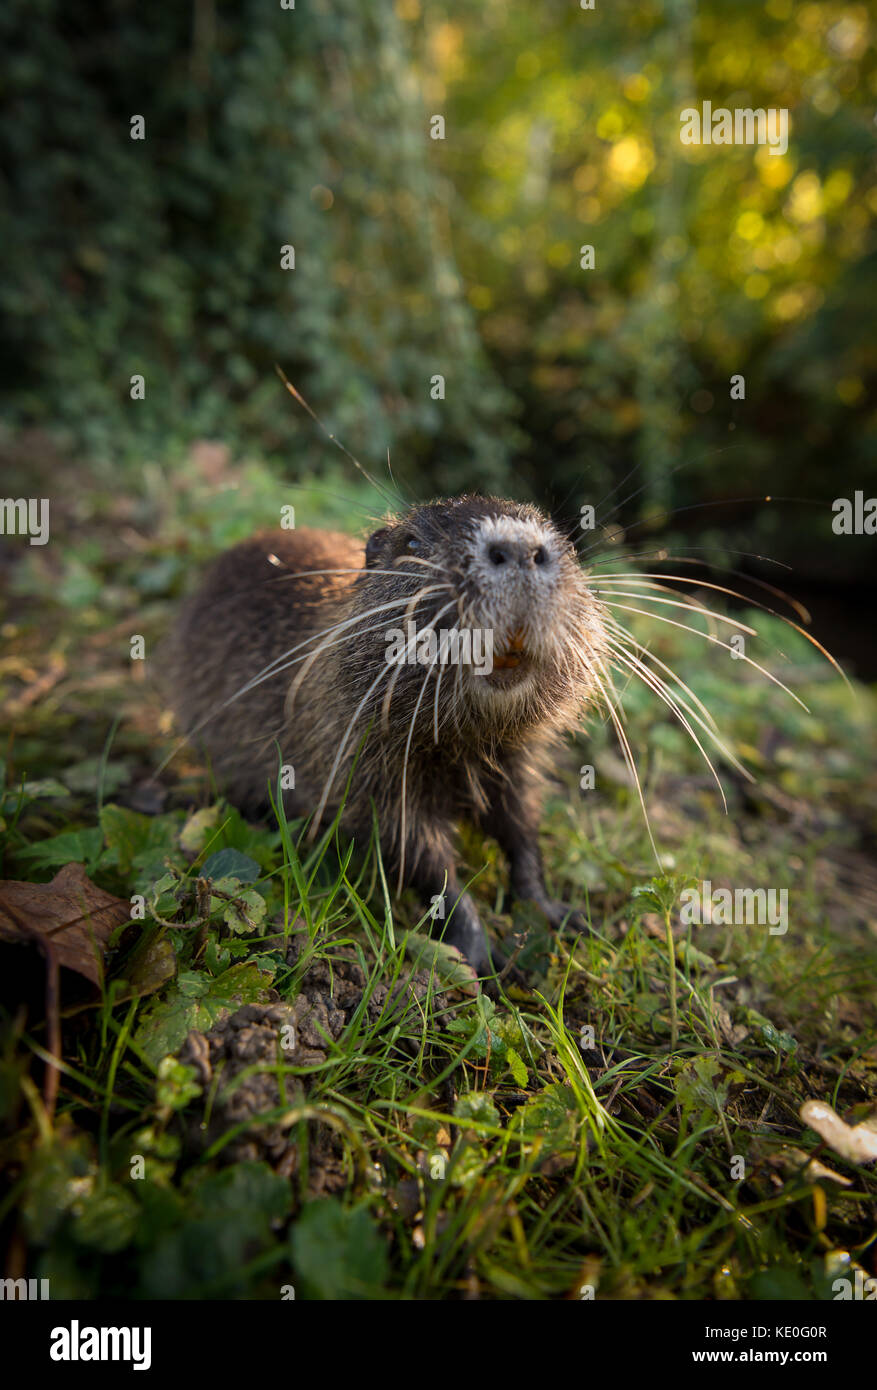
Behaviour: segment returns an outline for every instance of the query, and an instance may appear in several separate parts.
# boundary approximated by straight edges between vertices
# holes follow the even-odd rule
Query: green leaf
[[[662,875],[655,875],[647,884],[634,887],[631,892],[632,908],[635,913],[652,912],[664,917],[675,905],[682,884],[680,880]]]
[[[190,1101],[201,1094],[202,1088],[195,1079],[197,1075],[194,1068],[180,1062],[172,1056],[165,1056],[158,1065],[156,1094],[158,1105],[173,1110],[182,1110]]]
[[[215,881],[225,878],[234,878],[243,883],[255,882],[261,875],[260,865],[254,860],[236,849],[222,849],[210,855],[200,870],[202,875]]]
[[[387,1276],[387,1260],[386,1247],[367,1207],[363,1205],[350,1209],[343,1207],[336,1198],[313,1201],[305,1209],[291,1231],[290,1240],[293,1264],[306,1296],[323,1300],[364,1299],[372,1298],[383,1290]]]
[[[470,1092],[464,1095],[459,1096],[455,1103],[454,1110],[455,1117],[462,1122],[473,1121],[494,1126],[499,1126],[499,1113],[490,1096],[481,1092]]]
[[[25,801],[44,799],[68,799],[71,794],[69,788],[56,779],[50,777],[33,781],[26,781],[21,788],[12,788],[9,798],[12,808],[17,802],[20,790]]]
[[[34,1150],[26,1170],[24,1193],[21,1206],[28,1233],[36,1244],[46,1244],[68,1212],[94,1190],[95,1168],[92,1158],[90,1141],[86,1135],[60,1131],[53,1141]]]
[[[722,1064],[716,1057],[706,1054],[684,1063],[674,1081],[676,1095],[683,1112],[700,1112],[705,1110],[717,1112],[723,1108],[727,1095],[729,1083],[721,1080],[723,1072]]]
[[[186,1192],[206,1212],[231,1219],[241,1219],[253,1225],[262,1225],[266,1230],[270,1223],[282,1219],[290,1209],[292,1195],[288,1181],[276,1173],[264,1162],[248,1160],[217,1172],[204,1169],[195,1170],[186,1186]]]
[[[190,1030],[208,1031],[216,1021],[245,1004],[255,1002],[267,1002],[267,990],[273,975],[254,963],[248,962],[234,965],[215,978],[196,972],[183,972],[165,999],[153,1002],[137,1029],[135,1040],[156,1068],[163,1058],[178,1051]]]
[[[577,1144],[578,1111],[574,1094],[571,1087],[563,1083],[552,1083],[544,1088],[517,1111],[511,1122],[510,1129],[517,1132],[522,1140],[529,1144],[540,1142],[540,1154],[546,1157],[552,1154],[574,1152]]]
[[[132,995],[143,996],[156,992],[169,980],[173,978],[176,968],[176,955],[172,945],[166,935],[157,936],[153,934],[145,947],[138,948],[125,968],[124,973]]]
[[[516,1083],[521,1087],[525,1087],[528,1082],[528,1071],[522,1059],[516,1051],[511,1047],[507,1047],[506,1052],[506,1061]]]
[[[134,874],[134,885],[137,891],[144,891],[162,871],[167,860],[182,862],[182,856],[178,842],[179,825],[182,812],[172,812],[159,816],[149,816],[110,803],[101,809],[100,822],[106,848],[102,863],[116,867],[122,875]]]
[[[181,1202],[177,1193],[164,1192],[154,1184],[137,1184],[142,1200],[149,1205],[149,1230],[158,1225],[157,1239],[142,1261],[141,1282],[143,1296],[154,1298],[194,1297],[203,1289],[207,1297],[218,1280],[222,1297],[233,1297],[247,1286],[241,1268],[277,1243],[271,1226],[285,1218],[291,1203],[290,1184],[261,1161],[244,1161],[218,1172],[196,1168],[184,1184]]]
[[[41,869],[60,867],[72,862],[76,862],[91,866],[95,863],[100,853],[103,840],[102,832],[97,826],[88,829],[69,831],[19,850],[21,856],[33,859],[36,868]]]
[[[225,896],[211,895],[210,903],[211,915],[216,911],[220,911],[224,922],[228,925],[232,932],[246,934],[257,929],[266,915],[267,907],[265,899],[258,890],[251,888],[243,888],[236,878],[224,878],[213,883],[213,888]]]
[[[758,1030],[765,1045],[778,1054],[782,1053],[791,1054],[797,1050],[797,1040],[787,1031],[777,1029],[769,1019],[754,1009],[747,1008],[744,1015],[745,1019]]]
[[[140,1216],[140,1206],[132,1195],[118,1184],[113,1184],[94,1194],[85,1204],[81,1214],[75,1217],[72,1234],[78,1243],[107,1254],[114,1253],[126,1247],[132,1241]]]

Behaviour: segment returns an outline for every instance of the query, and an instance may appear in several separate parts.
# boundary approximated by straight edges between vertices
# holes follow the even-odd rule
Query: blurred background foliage
[[[330,427],[375,472],[392,466],[418,495],[473,486],[535,497],[571,517],[589,500],[643,537],[673,509],[674,525],[703,541],[792,561],[815,581],[863,581],[867,541],[832,537],[830,500],[875,485],[875,65],[865,4],[748,0],[620,0],[585,11],[573,0],[456,0],[434,7],[417,0],[301,0],[293,11],[259,0],[211,0],[147,10],[133,0],[6,0],[0,18],[6,72],[2,134],[2,401],[7,444],[48,435],[116,485],[135,492],[145,460],[169,466],[200,440],[222,440],[237,455],[262,456],[290,478],[320,473],[331,450],[275,378],[278,362]],[[681,145],[679,113],[708,99],[716,106],[789,108],[790,149]],[[146,377],[146,400],[129,400],[131,374]],[[146,140],[129,138],[131,115],[146,117]],[[730,399],[730,377],[744,375],[746,400]],[[595,247],[595,269],[581,269],[580,247]],[[433,115],[445,117],[445,139],[429,138]],[[295,270],[281,269],[282,246],[295,246]],[[445,400],[431,398],[434,375],[445,377]],[[809,501],[762,504],[764,495]]]

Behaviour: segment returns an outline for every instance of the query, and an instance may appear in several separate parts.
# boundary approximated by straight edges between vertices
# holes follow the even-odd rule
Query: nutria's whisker
[[[726,814],[727,803],[722,783],[713,764],[683,711],[663,682],[636,657],[622,649],[621,645],[609,636],[607,639],[615,659],[637,674],[644,684],[665,703],[685,729],[703,757],[718,787]],[[714,740],[718,746],[724,750],[718,740]],[[698,721],[702,726],[704,721]]]
[[[319,632],[312,634],[274,659],[244,685],[239,688],[223,701],[212,706],[200,721],[193,725],[158,767],[156,775],[160,774],[186,742],[191,740],[225,709],[264,682],[275,677],[292,665],[306,659],[311,653],[287,661],[294,653],[322,638],[352,627],[377,613],[391,610],[409,602],[409,595],[374,607]],[[436,592],[442,589],[448,590],[450,585],[443,584],[433,586],[423,592]]]
[[[641,591],[631,592],[614,588],[607,591],[614,597],[627,597],[658,604],[686,609],[696,613],[701,613],[717,621],[756,637],[758,636],[757,630],[736,618],[723,615],[696,602],[686,602],[681,599],[670,599],[654,596],[650,593]],[[593,591],[599,597],[603,597],[604,591],[598,588]]]
[[[364,566],[354,566],[350,567],[313,570],[289,570],[285,573],[272,575],[263,581],[267,584],[283,582],[290,582],[304,578],[328,576],[347,575],[361,576],[368,575],[386,576],[398,578],[400,573],[398,569],[368,569]],[[268,555],[268,559],[270,563],[284,564],[275,557]],[[406,559],[415,557],[402,557]]]
[[[654,621],[660,621],[679,628],[710,642],[720,646],[730,652],[734,650],[730,645],[711,633],[705,633],[695,628],[664,616],[605,599],[600,600],[606,607],[617,608],[640,615]],[[751,665],[786,693],[808,713],[810,713],[808,706],[791,690],[768,670],[744,654],[737,651],[735,659],[742,660]]]
[[[433,709],[433,716],[434,744],[438,746],[439,740],[439,700],[442,680],[444,673],[447,668],[447,664],[441,664],[436,686]],[[459,629],[455,628],[451,631],[456,631]]]
[[[289,656],[311,643],[338,631],[351,627],[381,612],[385,612],[411,602],[408,594],[399,598],[373,607],[322,630],[310,635],[301,642],[281,654],[257,673],[249,683],[236,692],[232,699],[278,674]],[[431,593],[450,588],[447,584],[431,585],[416,592],[418,598]]]
[[[775,565],[790,571],[793,566],[757,552],[748,552],[716,546],[702,546],[682,547],[691,554],[669,553],[664,545],[657,548],[650,547],[640,550],[626,550],[622,555],[609,554],[602,558],[587,561],[588,571],[607,564],[617,564],[622,560],[651,559],[676,563],[698,564],[711,567],[719,571],[734,574],[747,579],[754,584],[765,583],[751,576],[711,561],[703,561],[693,557],[697,554],[730,554]]]
[[[309,834],[310,839],[314,837],[326,806],[337,771],[353,730],[362,711],[375,689],[394,669],[393,664],[385,662],[354,711],[337,750],[335,758],[325,783]],[[430,626],[445,612],[454,605],[449,604],[434,617]],[[406,657],[412,648],[412,641],[417,639],[410,639],[406,647]]]
[[[444,573],[441,566],[420,556],[411,555],[407,555],[399,558],[398,564],[407,563],[421,564],[434,570]]]
[[[307,674],[320,654],[336,644],[338,640],[345,641],[352,637],[359,638],[363,633],[380,629],[386,626],[384,622],[364,630],[357,627],[353,633],[347,632],[344,637],[331,642],[327,639],[305,659],[305,663],[297,674],[286,695],[285,704],[289,712],[292,708],[299,689]],[[449,585],[432,585],[418,591],[407,601],[406,616],[415,611],[418,604],[426,596],[443,589],[448,591]],[[367,611],[363,615],[356,615],[356,621],[361,621],[366,617],[372,616],[376,610]],[[338,630],[337,625],[330,633]]]
[[[641,679],[667,702],[671,702],[671,709],[683,711],[688,718],[698,725],[716,748],[743,777],[751,782],[756,780],[721,738],[714,720],[706,709],[707,719],[703,719],[680,692],[671,688],[667,683],[627,646],[629,635],[610,619],[608,626],[610,635],[608,639],[614,650],[628,662],[632,662]],[[670,671],[671,676],[683,690],[687,691],[701,708],[705,707],[675,673]],[[646,650],[645,654],[652,660],[659,660]],[[694,741],[700,745],[690,728],[689,731]]]
[[[325,809],[343,753],[351,733],[362,710],[379,683],[388,676],[393,667],[387,663],[371,683],[356,708],[346,729],[325,784],[318,804],[314,814],[308,836],[309,841],[314,839]]]
[[[387,619],[364,628],[358,628],[353,632],[346,632],[341,636],[330,640],[326,638],[315,652],[305,653],[292,659],[272,673],[276,675],[296,664],[303,662],[312,664],[315,658],[330,649],[348,642],[354,637],[358,640],[368,634],[379,631],[387,631]],[[284,698],[284,715],[288,718],[292,711],[300,682],[298,675],[290,686]],[[338,630],[336,626],[330,633]]]
[[[644,657],[646,657],[662,669],[686,694],[700,710],[713,732],[718,733],[718,726],[711,712],[690,686],[670,667],[646,646],[636,640],[630,632],[614,619],[610,618],[607,613],[604,618],[607,627]]]
[[[659,867],[663,870],[663,865],[653,835],[640,780],[631,748],[618,713],[606,694],[596,670],[592,668],[592,675],[603,695],[603,702],[608,711],[616,731],[626,764],[634,780],[648,835],[652,849]],[[599,665],[610,686],[612,686],[611,677],[601,661]]]
[[[386,731],[389,727],[389,711],[393,693],[404,668],[404,663],[400,661],[396,669],[384,695],[382,703],[381,727]],[[404,615],[406,619],[412,616],[414,610],[410,604]],[[441,616],[453,606],[453,602],[442,609],[437,616]],[[406,660],[411,648],[410,639],[406,649]],[[421,631],[430,630],[426,628]]]
[[[709,589],[729,595],[776,618],[801,635],[827,659],[851,690],[851,685],[841,666],[823,644],[797,622],[760,601],[740,593],[736,590],[691,576],[667,575],[650,572],[629,572],[625,574],[600,575],[600,583],[623,580],[667,579]],[[803,604],[766,582],[731,569],[730,573],[737,574],[787,602],[805,621],[810,621],[810,616]],[[688,562],[685,557],[675,557],[677,562]],[[702,563],[698,561],[689,561],[695,564]]]
[[[275,370],[286,388],[293,397],[306,411],[324,434],[354,465],[366,479],[385,500],[393,505],[397,505],[401,498],[397,491],[395,496],[387,489],[376,481],[356,458],[324,424],[294,385],[289,381],[279,364],[275,364]]]
[[[418,712],[430,678],[435,671],[443,669],[437,659],[430,664],[426,672],[412,712],[403,758],[401,788],[399,855],[399,868],[397,882],[397,892],[401,892],[404,885],[404,870],[406,854],[406,807],[408,760]]]

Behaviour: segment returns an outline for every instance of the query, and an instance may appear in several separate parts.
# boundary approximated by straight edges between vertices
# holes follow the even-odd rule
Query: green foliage
[[[843,459],[845,488],[874,480],[874,352],[868,325],[875,287],[872,115],[875,64],[865,7],[853,3],[736,5],[710,0],[647,6],[628,0],[585,13],[578,7],[512,3],[477,10],[460,0],[436,14],[425,6],[418,28],[423,66],[436,63],[450,132],[441,154],[453,190],[457,259],[494,365],[520,401],[529,437],[522,468],[537,488],[547,473],[554,497],[597,502],[637,463],[642,471],[598,516],[635,494],[621,516],[629,521],[688,504],[784,492],[793,497],[825,497],[836,459]],[[679,113],[705,99],[719,106],[789,109],[790,137],[786,155],[748,146],[683,146]],[[776,557],[805,529],[825,542],[826,516],[786,503],[778,507],[750,506],[730,530],[721,512],[693,513],[722,522],[724,545],[752,551],[753,531]],[[745,375],[745,404],[730,400],[730,377]],[[581,245],[595,246],[595,270],[580,268]],[[857,558],[848,551],[837,559],[854,574]]]
[[[86,0],[73,20],[60,0],[42,0],[38,8],[12,0],[0,19],[0,38],[9,57],[1,152],[8,179],[0,225],[6,256],[2,306],[9,327],[3,364],[3,395],[18,421],[49,425],[61,421],[75,442],[102,459],[162,452],[167,442],[216,437],[286,454],[295,442],[298,466],[327,452],[274,375],[278,362],[343,438],[370,459],[440,449],[447,485],[460,486],[477,457],[484,480],[499,481],[509,405],[484,359],[442,226],[442,187],[424,110],[410,78],[405,33],[388,0],[366,8],[352,1],[290,12],[256,2],[218,3],[194,29],[187,7],[152,14]],[[86,571],[67,571],[67,598],[78,603],[97,596]],[[442,406],[430,398],[430,379],[445,374],[449,390]],[[145,400],[129,399],[129,378],[138,372],[146,378]],[[133,115],[146,118],[145,140],[129,138]],[[295,270],[281,269],[283,246],[295,246]],[[167,583],[167,567],[152,582]]]
[[[366,1206],[346,1208],[337,1200],[329,1199],[308,1204],[291,1229],[291,1252],[294,1267],[306,1296],[322,1299],[364,1299],[381,1297],[387,1276],[386,1248]]]
[[[589,935],[551,930],[522,905],[514,922],[530,939],[516,962],[539,987],[486,999],[457,955],[416,931],[401,907],[386,931],[373,863],[347,859],[344,840],[315,850],[218,802],[195,811],[146,815],[115,802],[140,789],[166,732],[131,676],[121,632],[144,631],[152,679],[159,633],[194,564],[267,522],[292,498],[302,521],[361,531],[384,503],[318,435],[272,374],[278,360],[338,434],[373,467],[386,451],[421,493],[470,485],[599,499],[638,464],[624,520],[753,491],[820,493],[843,457],[846,489],[870,475],[874,355],[866,337],[872,280],[871,57],[859,4],[620,4],[602,7],[340,2],[286,13],[247,1],[191,11],[11,0],[0,16],[12,117],[2,124],[4,276],[0,301],[10,328],[0,389],[11,425],[61,426],[89,460],[69,470],[18,442],[23,476],[64,477],[61,546],[20,549],[11,570],[2,680],[17,696],[50,654],[66,674],[44,703],[20,703],[0,807],[4,874],[42,878],[77,861],[109,892],[144,895],[148,917],[121,928],[108,953],[105,991],[61,1013],[64,1068],[54,1116],[40,1095],[47,1030],[15,997],[0,1006],[0,1115],[19,1181],[4,1206],[55,1297],[275,1298],[290,1283],[302,1298],[567,1297],[587,1281],[608,1297],[831,1297],[827,1270],[873,1241],[874,1174],[848,1165],[849,1189],[822,1179],[822,1211],[805,1172],[800,1102],[817,1095],[855,1117],[874,1090],[873,912],[863,843],[875,816],[869,759],[875,703],[863,687],[854,702],[798,635],[763,614],[750,652],[801,694],[808,709],[692,633],[635,618],[634,633],[689,686],[760,781],[748,786],[718,758],[729,816],[689,739],[639,681],[619,693],[666,872],[659,874],[628,772],[599,720],[587,730],[601,795],[583,802],[558,792],[542,827],[552,889],[588,916]],[[321,1062],[283,1070],[297,1159],[291,1177],[229,1156],[229,1128],[206,1153],[196,1143],[218,1112],[217,1091],[174,1055],[186,1037],[247,1002],[296,1001],[309,964],[334,980],[340,952],[356,954],[365,980],[352,1016]],[[678,891],[694,877],[739,883],[792,884],[795,911],[788,938],[679,924]],[[678,143],[678,109],[701,98],[792,108],[789,156],[745,149],[686,151]],[[792,531],[787,507],[762,507],[696,539],[717,553],[783,550]],[[499,930],[497,866],[476,836],[466,842],[481,908]],[[747,374],[745,410],[728,402],[728,375]],[[445,112],[449,138],[429,141],[427,116]],[[288,958],[285,938],[303,918],[302,955]],[[597,272],[579,269],[578,246],[596,244]],[[146,114],[147,141],[127,138],[133,112]],[[146,401],[127,398],[133,371],[147,376]],[[279,270],[279,246],[296,244],[296,272]],[[447,401],[428,398],[433,373],[447,375]],[[342,1170],[343,1197],[313,1196]],[[407,988],[412,963],[429,977],[428,990]],[[746,1155],[746,1179],[728,1178],[733,1154]]]
[[[220,3],[193,30],[187,9],[152,16],[87,0],[74,23],[59,0],[9,0],[0,19],[10,111],[0,137],[8,181],[0,223],[7,267],[0,299],[9,326],[1,389],[8,420],[63,428],[95,458],[141,460],[210,436],[294,462],[295,475],[324,464],[329,446],[283,390],[272,369],[279,362],[334,431],[378,471],[390,446],[396,469],[422,492],[479,486],[598,502],[637,463],[642,475],[621,517],[638,522],[670,508],[751,495],[821,496],[834,459],[843,455],[849,490],[874,477],[873,362],[868,315],[874,284],[871,118],[874,61],[860,4],[726,6],[719,0],[648,7],[626,0],[599,13],[515,1],[483,11],[457,0],[440,11],[382,1],[298,10]],[[679,112],[701,100],[790,110],[789,152],[681,145]],[[750,505],[723,546],[779,552],[821,522],[814,510]],[[67,555],[59,592],[79,606],[101,598],[88,556]],[[141,577],[157,593],[178,580],[178,557],[166,555]],[[746,376],[746,405],[730,401],[729,379]],[[129,376],[145,374],[146,400],[129,400]],[[446,139],[428,138],[432,111],[446,116]],[[146,116],[146,140],[129,139],[133,113]],[[596,246],[596,270],[580,268],[580,245]],[[295,245],[296,270],[280,270],[280,247]],[[429,398],[433,374],[446,376],[446,400]],[[855,568],[855,541],[839,559]]]
[[[232,966],[214,978],[200,971],[181,972],[175,984],[164,998],[150,1005],[141,1019],[136,1036],[137,1045],[154,1065],[179,1048],[192,1028],[207,1031],[221,1018],[245,1004],[265,1001],[271,977],[264,964],[243,962]]]
[[[217,883],[227,877],[231,877],[242,883],[251,883],[260,876],[260,865],[237,849],[225,849],[216,852],[207,858],[201,868],[201,873]]]
[[[195,1170],[187,1176],[179,1202],[170,1201],[151,1184],[139,1184],[141,1199],[149,1198],[155,1225],[150,1227],[145,1209],[141,1236],[145,1249],[142,1257],[141,1276],[143,1296],[167,1298],[208,1297],[219,1281],[220,1291],[227,1296],[247,1287],[246,1263],[271,1245],[273,1224],[282,1220],[290,1208],[289,1184],[260,1162],[245,1161],[223,1171]]]

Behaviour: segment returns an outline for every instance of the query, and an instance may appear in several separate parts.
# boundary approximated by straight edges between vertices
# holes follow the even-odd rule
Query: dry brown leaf
[[[113,929],[130,919],[130,904],[100,889],[90,880],[81,864],[72,863],[63,867],[48,884],[37,884],[10,880],[0,881],[0,940],[24,943],[50,944],[59,964],[84,976],[97,986],[100,981],[104,951]]]

